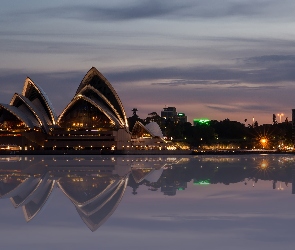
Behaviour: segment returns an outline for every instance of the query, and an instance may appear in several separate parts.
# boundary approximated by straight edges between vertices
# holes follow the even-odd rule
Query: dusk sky
[[[122,100],[128,117],[132,115],[132,108],[136,107],[141,118],[154,111],[159,114],[165,106],[175,106],[178,112],[186,113],[190,122],[195,118],[204,117],[215,120],[222,120],[226,118],[243,122],[247,118],[249,123],[254,116],[259,124],[272,122],[272,114],[283,113],[291,121],[291,109],[295,107],[294,95],[295,91],[295,0],[226,0],[220,1],[206,0],[160,0],[140,1],[130,0],[122,1],[86,0],[82,1],[72,0],[53,0],[49,2],[31,0],[25,1],[2,1],[0,12],[0,103],[8,103],[15,92],[21,93],[26,76],[41,86],[48,96],[59,115],[74,95],[79,84],[89,69],[94,66],[109,80]]]

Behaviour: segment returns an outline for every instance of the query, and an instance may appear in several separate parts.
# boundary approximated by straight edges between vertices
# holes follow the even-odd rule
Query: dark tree
[[[277,115],[273,114],[273,118],[272,121],[273,119],[273,124],[277,124],[276,116]]]

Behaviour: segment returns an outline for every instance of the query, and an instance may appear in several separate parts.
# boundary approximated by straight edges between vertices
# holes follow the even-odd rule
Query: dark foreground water
[[[262,250],[283,249],[294,249],[295,241],[295,196],[292,191],[292,181],[295,188],[295,157],[286,155],[252,155],[247,156],[194,156],[185,157],[171,156],[120,157],[68,156],[17,156],[0,158],[0,249],[129,249],[234,249],[258,249]]]

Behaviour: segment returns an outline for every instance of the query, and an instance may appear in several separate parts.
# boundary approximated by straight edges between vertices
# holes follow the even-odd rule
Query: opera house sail
[[[129,132],[126,114],[121,101],[117,93],[109,82],[97,69],[93,67],[87,73],[78,87],[76,92],[73,98],[59,116],[56,115],[52,105],[44,91],[28,77],[25,81],[22,94],[15,93],[9,105],[0,103],[0,141],[1,149],[28,150],[44,149],[55,150],[61,149],[66,150],[87,150],[102,149],[106,150],[123,149],[131,145],[131,133]]]
[[[162,132],[159,126],[156,122],[152,122],[144,126],[141,122],[137,121],[136,122],[132,130],[131,136],[132,144],[136,149],[149,149],[147,150],[154,149],[159,150],[163,149],[167,149],[167,146],[169,146],[164,139]]]

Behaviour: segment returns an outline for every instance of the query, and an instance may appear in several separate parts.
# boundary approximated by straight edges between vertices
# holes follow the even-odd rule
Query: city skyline
[[[209,1],[185,1],[180,3],[176,1],[128,1],[123,4],[119,1],[93,1],[89,0],[82,3],[75,1],[52,1],[48,3],[33,1],[15,4],[8,2],[4,3],[1,9],[0,46],[1,55],[0,70],[0,103],[8,103],[15,90],[21,88],[27,75],[44,89],[59,115],[70,101],[87,69],[94,66],[109,80],[118,93],[127,113],[127,117],[133,116],[131,110],[135,107],[139,110],[138,115],[143,118],[154,111],[159,114],[164,107],[176,107],[178,112],[184,112],[191,123],[194,118],[206,117],[212,120],[222,120],[227,118],[241,122],[255,118],[259,124],[272,123],[272,114],[285,114],[280,120],[291,119],[291,109],[295,106],[293,102],[295,56],[294,52],[295,36],[293,31],[295,3],[289,0],[283,2],[269,1],[225,1],[216,4]]]

